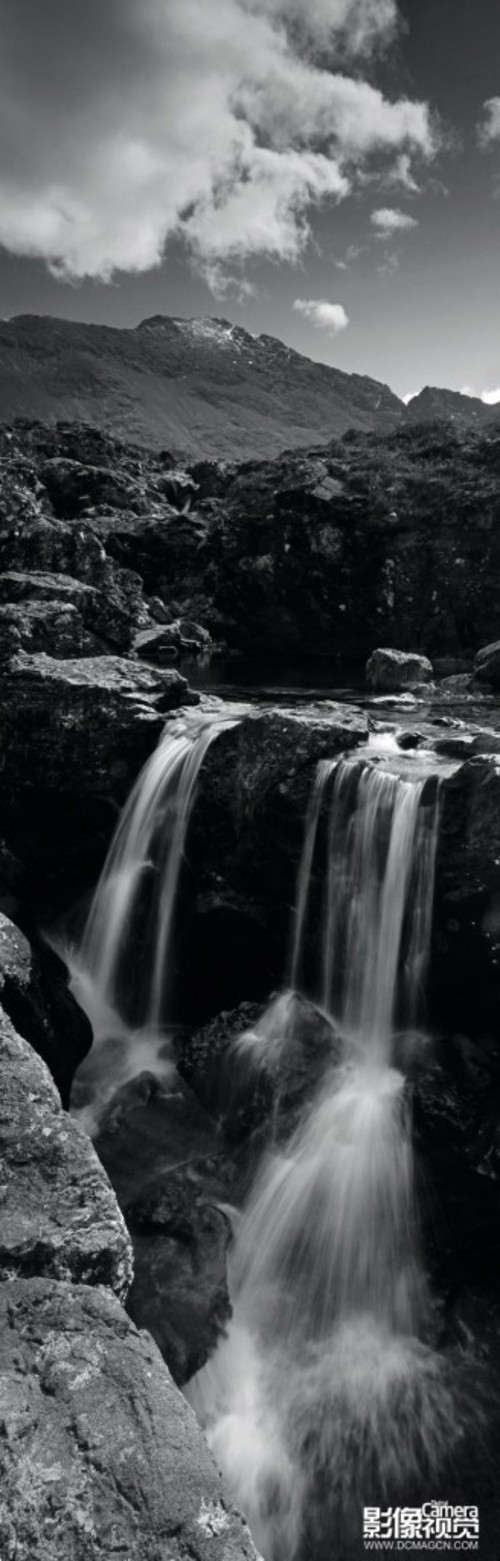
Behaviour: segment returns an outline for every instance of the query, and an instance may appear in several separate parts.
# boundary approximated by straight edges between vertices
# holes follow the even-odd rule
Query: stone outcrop
[[[58,1092],[44,1063],[16,1032],[10,1020],[0,1012],[0,1142],[2,1165],[2,1184],[0,1204],[0,1274],[2,1278],[45,1276],[60,1280],[108,1285],[123,1299],[128,1292],[132,1278],[132,1258],[129,1237],[110,1184],[87,1135],[63,1112]]]
[[[389,649],[375,649],[366,664],[366,677],[368,685],[376,691],[399,691],[412,686],[428,682],[432,679],[433,671],[432,665],[428,658],[420,654]]]
[[[47,1064],[60,1092],[64,1106],[68,1106],[71,1083],[74,1073],[91,1046],[92,1036],[90,1023],[68,989],[65,965],[46,944],[36,953],[24,934],[4,913],[0,913],[0,1003],[16,1028]]]
[[[138,450],[81,425],[21,424],[0,435],[3,499],[0,503],[0,566],[9,571],[62,573],[93,587],[103,597],[99,628],[84,624],[104,642],[122,650],[153,622],[194,621],[232,649],[264,657],[326,656],[363,663],[377,644],[468,664],[478,649],[498,640],[499,625],[496,583],[500,567],[498,476],[499,442],[495,434],[409,426],[379,437],[354,432],[323,447],[238,464],[204,460],[183,469],[175,455]]]
[[[157,670],[117,657],[88,657],[81,659],[58,659],[44,655],[28,656],[21,653],[13,659],[1,682],[0,701],[3,741],[0,763],[0,788],[25,792],[36,789],[47,792],[105,795],[124,799],[137,772],[155,746],[168,713],[194,698],[189,692],[187,681],[175,670]]]
[[[259,1561],[247,1528],[231,1505],[196,1420],[176,1388],[150,1335],[134,1326],[122,1308],[132,1280],[132,1248],[112,1187],[87,1135],[64,1112],[46,1066],[0,1010],[0,1550],[3,1557],[24,1561],[95,1561],[121,1552],[139,1561],[193,1561]],[[145,1230],[158,1222],[168,1244],[171,1224],[186,1239],[176,1185],[172,1201],[161,1188],[153,1204],[144,1201],[140,1211]]]
[[[100,1561],[119,1555],[143,1561],[259,1561],[247,1529],[232,1507],[193,1413],[175,1388],[153,1340],[136,1329],[109,1290],[42,1279],[0,1284],[0,1550],[7,1561]]]
[[[93,654],[106,651],[113,652],[129,648],[144,611],[140,600],[117,600],[115,592],[108,589],[105,581],[98,586],[83,579],[74,578],[64,573],[32,569],[6,569],[0,576],[0,600],[4,610],[16,608],[19,614],[30,612],[33,618],[37,608],[41,625],[44,611],[47,615],[47,634],[50,630],[50,616],[57,608],[82,625],[80,650],[65,654]],[[51,653],[65,655],[53,643],[50,649]],[[35,647],[49,650],[49,645]],[[102,566],[102,549],[98,559]]]
[[[11,516],[2,522],[0,516],[0,568],[8,573],[26,573],[59,574],[84,583],[99,593],[101,636],[111,647],[121,650],[130,645],[135,630],[145,615],[140,577],[132,571],[121,568],[107,556],[101,542],[88,525],[72,526],[43,513],[14,524]]]

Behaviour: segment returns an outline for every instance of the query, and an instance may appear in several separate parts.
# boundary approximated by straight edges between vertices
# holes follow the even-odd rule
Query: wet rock
[[[90,1023],[68,989],[65,968],[54,952],[45,945],[41,957],[37,955],[20,929],[4,914],[0,912],[0,1003],[16,1028],[47,1064],[61,1095],[63,1105],[68,1106],[71,1081],[76,1068],[90,1048],[92,1037]]]
[[[474,737],[470,734],[451,734],[434,741],[434,749],[437,754],[447,757],[464,761],[474,753]]]
[[[179,1067],[206,1108],[218,1114],[229,1142],[238,1141],[272,1121],[273,1132],[286,1138],[293,1129],[298,1117],[316,1094],[326,1074],[339,1063],[341,1048],[340,1041],[333,1025],[314,1003],[294,992],[282,992],[263,1005],[244,1003],[231,1012],[223,1013],[179,1045]]]
[[[28,1043],[17,1034],[9,1018],[0,1012],[0,1155],[2,1163],[2,1183],[0,1203],[0,1274],[1,1278],[30,1277],[42,1274],[60,1280],[110,1286],[121,1299],[127,1295],[132,1277],[132,1258],[129,1238],[112,1189],[88,1137],[62,1109],[58,1093],[45,1064]]]
[[[392,649],[376,649],[366,663],[366,677],[369,686],[376,690],[389,691],[398,691],[406,688],[410,685],[426,684],[432,679],[433,673],[432,664],[425,655]]]
[[[127,1207],[126,1218],[133,1239],[135,1276],[128,1302],[130,1314],[141,1328],[147,1328],[154,1338],[177,1383],[181,1386],[204,1365],[214,1351],[231,1315],[227,1273],[227,1256],[231,1235],[229,1217],[206,1196],[203,1161],[199,1160],[182,1172],[174,1169],[152,1186],[149,1192]]]
[[[208,768],[217,774],[217,786],[224,785],[222,769],[227,773],[226,788],[232,799],[231,807],[249,819],[274,787],[280,787],[282,796],[289,790],[299,773],[305,770],[311,780],[311,767],[322,758],[332,758],[365,743],[368,738],[368,723],[365,713],[330,701],[323,701],[316,706],[305,706],[297,710],[284,708],[251,712],[233,730],[221,734],[208,759]]]
[[[37,787],[46,792],[117,795],[124,798],[136,773],[154,747],[162,729],[165,715],[185,702],[196,702],[196,696],[190,694],[186,680],[176,671],[156,670],[116,657],[90,657],[79,660],[58,660],[45,655],[29,656],[21,654],[14,658],[3,678],[0,693],[0,709],[3,731],[3,745],[0,763],[0,786],[26,793]]]
[[[98,1561],[118,1554],[143,1561],[259,1561],[248,1530],[232,1506],[193,1413],[175,1388],[153,1340],[136,1329],[109,1291],[40,1280],[18,1281],[0,1288],[0,1398],[2,1419],[0,1533],[1,1555],[21,1561]]]
[[[151,1331],[176,1381],[182,1383],[206,1363],[231,1312],[227,1283],[227,1253],[231,1231],[228,1217],[218,1205],[233,1201],[237,1172],[224,1150],[218,1131],[189,1088],[175,1074],[170,1085],[144,1073],[119,1091],[104,1117],[96,1142],[97,1151],[110,1177],[131,1233],[134,1251],[134,1282],[127,1305],[136,1324]]]
[[[404,752],[418,749],[424,743],[425,739],[422,732],[409,730],[398,732],[396,738],[398,746]]]
[[[497,1034],[500,999],[500,757],[479,753],[466,761],[442,786],[441,816],[437,855],[433,951],[430,975],[430,1001],[435,1023],[446,1030],[464,1029],[488,1051],[493,1037]]]
[[[461,1033],[437,1040],[430,1044],[413,1081],[413,1114],[424,1240],[434,1284],[441,1296],[456,1297],[464,1285],[483,1284],[500,1294],[500,1253],[497,1236],[500,1208],[500,1139],[498,1126],[500,1107],[500,1059],[486,1053],[480,1045]]]
[[[297,870],[303,844],[304,822],[318,762],[360,747],[360,759],[368,736],[368,718],[359,711],[327,701],[298,710],[281,708],[252,711],[233,729],[221,733],[205,757],[190,828],[189,860],[186,883],[192,882],[201,904],[214,899],[220,910],[210,920],[210,947],[213,960],[224,975],[227,944],[236,928],[230,913],[235,909],[245,921],[268,976],[267,991],[283,979],[291,907],[294,901]],[[217,1007],[231,1008],[235,1001],[260,997],[263,988],[256,984],[236,988],[231,980],[218,986]],[[184,986],[189,979],[190,940],[186,944]],[[206,1017],[190,1011],[190,1018]]]
[[[479,650],[475,658],[474,667],[474,675],[479,681],[490,683],[496,690],[500,685],[500,641],[496,641]]]

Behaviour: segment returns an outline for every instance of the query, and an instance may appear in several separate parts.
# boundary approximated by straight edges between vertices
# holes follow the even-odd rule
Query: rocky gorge
[[[383,773],[388,751],[404,777],[422,763],[424,806],[440,791],[433,932],[425,1005],[426,1046],[412,1048],[405,1065],[413,1096],[417,1171],[426,1188],[423,1244],[435,1294],[434,1337],[448,1361],[461,1351],[471,1372],[497,1372],[500,1055],[500,757],[498,613],[498,438],[490,431],[456,437],[423,427],[382,436],[352,435],[325,450],[240,465],[204,462],[185,469],[170,457],[129,448],[88,428],[23,423],[0,434],[0,714],[0,974],[2,1095],[0,1237],[3,1328],[0,1535],[6,1556],[22,1561],[91,1561],[99,1555],[227,1561],[257,1554],[179,1388],[202,1370],[230,1323],[228,1272],[236,1213],[274,1136],[287,1144],[340,1038],[305,980],[292,1010],[286,1059],[274,1054],[249,1085],[233,1068],[235,1037],[258,1031],[270,997],[282,988],[308,809],[318,765],[365,756]],[[191,812],[176,914],[173,1050],[120,1074],[120,1034],[107,1037],[112,1091],[99,1112],[94,1146],[68,1108],[72,1086],[75,1117],[99,1091],[103,1053],[91,1045],[90,1022],[67,988],[63,958],[77,940],[122,809],[144,765],[178,724],[211,717],[234,711],[204,755]],[[271,697],[233,684],[229,701],[206,685],[205,667],[223,666],[222,684],[248,655],[272,659],[278,650],[290,658],[327,657],[328,686]],[[148,946],[148,907],[138,908],[133,968],[120,973],[131,1021],[139,1029],[137,984]],[[479,1488],[489,1490],[485,1561],[496,1517],[489,1463]],[[318,907],[324,888],[312,861],[309,894]],[[322,1558],[321,1538],[311,1535],[300,1556]],[[342,661],[358,665],[345,695]],[[314,931],[304,945],[305,967],[314,957]],[[346,1529],[345,1557],[359,1553]]]

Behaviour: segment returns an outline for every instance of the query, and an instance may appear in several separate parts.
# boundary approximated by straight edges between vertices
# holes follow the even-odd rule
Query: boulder
[[[500,687],[500,641],[496,641],[479,650],[475,658],[474,667],[474,675],[480,681],[484,681],[492,685],[495,689]]]
[[[165,714],[187,702],[196,702],[198,696],[190,694],[187,682],[177,671],[157,670],[116,657],[102,656],[60,660],[44,655],[28,656],[21,653],[13,659],[1,682],[0,701],[3,741],[0,763],[0,788],[18,789],[22,794],[39,787],[46,792],[115,795],[121,800],[125,797],[136,774],[153,749],[163,727]]]
[[[60,1093],[64,1105],[68,1106],[71,1082],[74,1072],[91,1046],[92,1034],[88,1019],[76,1002],[68,988],[65,967],[54,952],[46,945],[39,956],[23,933],[5,914],[0,913],[0,1003],[14,1025],[47,1064]]]
[[[20,651],[30,654],[41,652],[64,658],[91,654],[101,648],[94,638],[86,633],[80,614],[74,604],[57,601],[35,602],[28,600],[21,604],[0,604],[0,662],[7,660]]]
[[[134,649],[141,658],[155,662],[169,661],[180,654],[193,655],[207,652],[213,643],[208,631],[193,621],[185,619],[176,619],[161,627],[140,631],[134,638]]]
[[[305,772],[309,783],[312,777],[311,768],[322,758],[332,758],[366,743],[368,736],[368,722],[365,714],[349,706],[326,700],[316,705],[302,706],[298,709],[280,708],[251,711],[231,730],[221,734],[208,757],[205,774],[217,776],[216,784],[227,796],[230,809],[249,820],[267,795],[277,786],[283,795],[301,772]]]
[[[198,1031],[178,1041],[178,1063],[180,1070],[206,1108],[219,1118],[229,1142],[238,1141],[272,1123],[272,1133],[286,1138],[296,1125],[297,1118],[319,1089],[326,1073],[338,1064],[341,1050],[339,1038],[332,1023],[317,1006],[299,993],[289,991],[275,995],[265,1006],[245,1002],[231,1012],[223,1012]]]
[[[173,633],[170,626],[156,627],[140,631],[134,636],[133,646],[134,650],[140,659],[154,664],[169,664],[178,659],[180,646],[179,641],[179,636]]]
[[[26,1041],[18,1035],[8,1017],[0,1012],[0,1157],[2,1165],[2,1183],[0,1203],[0,1278],[5,1279],[43,1275],[59,1280],[110,1286],[122,1300],[128,1292],[132,1278],[132,1256],[129,1238],[111,1186],[89,1138],[62,1109],[59,1095],[45,1064]]]
[[[101,622],[105,619],[106,633],[102,636],[119,649],[127,649],[145,613],[141,580],[135,572],[121,567],[108,557],[101,541],[87,525],[70,526],[62,521],[41,515],[27,518],[22,525],[0,520],[0,569],[12,573],[40,572],[44,574],[58,574],[78,580],[104,594],[105,601],[101,598]]]
[[[376,690],[389,691],[397,691],[405,689],[414,684],[428,683],[432,678],[433,674],[432,664],[425,655],[392,649],[376,649],[366,663],[366,676],[369,686]]]
[[[195,1417],[175,1387],[156,1347],[147,1334],[138,1332],[110,1291],[34,1278],[0,1286],[0,1415],[2,1427],[0,1458],[0,1551],[9,1561],[101,1561],[118,1555],[140,1561],[259,1561],[247,1527],[232,1506]]]
[[[65,574],[38,570],[7,570],[0,577],[0,603],[5,604],[50,604],[52,609],[56,602],[67,609],[74,607],[85,627],[89,640],[94,640],[96,649],[101,648],[127,649],[130,645],[135,629],[136,615],[135,608],[131,613],[125,603],[117,599],[116,592],[90,584]],[[142,611],[142,604],[137,603],[137,614]]]
[[[231,1313],[227,1281],[227,1252],[231,1232],[228,1217],[217,1204],[233,1200],[236,1171],[222,1148],[218,1130],[185,1083],[174,1075],[170,1085],[144,1073],[118,1091],[103,1120],[96,1141],[97,1152],[108,1173],[126,1217],[134,1248],[134,1281],[127,1304],[135,1323],[151,1331],[177,1383],[182,1383],[203,1366],[214,1349]]]

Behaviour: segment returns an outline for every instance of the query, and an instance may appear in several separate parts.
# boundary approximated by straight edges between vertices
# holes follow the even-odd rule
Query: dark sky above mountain
[[[314,358],[388,381],[402,395],[430,382],[500,397],[500,6],[497,0],[277,0],[69,0],[0,0],[0,315],[38,311],[126,326],[154,313],[228,315],[255,333],[268,330]]]

